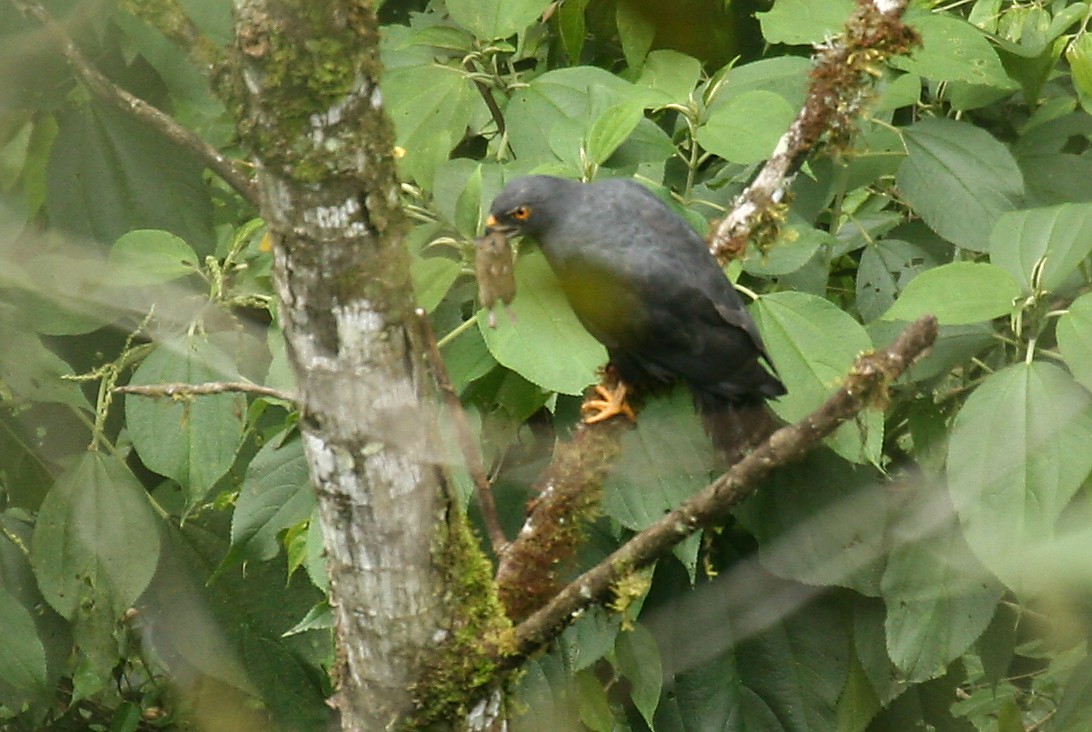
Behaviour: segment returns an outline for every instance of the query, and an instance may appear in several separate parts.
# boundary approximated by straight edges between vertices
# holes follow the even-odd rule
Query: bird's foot
[[[595,386],[595,393],[598,398],[590,398],[582,404],[581,411],[589,414],[583,417],[583,423],[588,424],[593,424],[605,421],[615,416],[622,415],[632,421],[636,421],[636,416],[631,406],[626,400],[627,390],[623,383],[618,382],[611,389],[602,384]]]

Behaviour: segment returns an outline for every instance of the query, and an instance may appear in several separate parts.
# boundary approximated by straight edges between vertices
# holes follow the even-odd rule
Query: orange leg
[[[627,390],[624,383],[616,382],[612,389],[602,384],[596,386],[595,391],[597,398],[590,398],[581,405],[581,412],[592,412],[583,418],[583,423],[592,424],[604,421],[618,415],[623,415],[632,421],[636,421],[636,415],[626,399]]]

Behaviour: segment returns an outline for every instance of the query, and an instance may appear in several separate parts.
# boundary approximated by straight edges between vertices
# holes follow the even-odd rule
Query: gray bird
[[[737,457],[740,450],[763,438],[773,424],[764,400],[786,394],[754,322],[737,293],[697,232],[657,197],[633,180],[611,179],[589,184],[548,176],[530,176],[512,181],[494,200],[486,227],[510,235],[528,235],[538,242],[582,325],[608,349],[610,364],[623,383],[614,389],[599,388],[600,399],[592,404],[599,411],[584,421],[594,422],[627,412],[626,387],[650,389],[681,381],[687,384],[715,444],[723,452]]]

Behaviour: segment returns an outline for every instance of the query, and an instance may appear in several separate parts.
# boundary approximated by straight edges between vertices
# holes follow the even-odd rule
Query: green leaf
[[[663,678],[660,655],[655,639],[643,625],[636,624],[631,629],[620,634],[615,645],[616,665],[618,670],[630,683],[630,697],[645,721],[652,727],[654,714],[659,701]]]
[[[391,67],[384,73],[381,85],[387,111],[395,125],[396,144],[406,151],[399,164],[421,185],[430,189],[438,166],[447,159],[451,151],[464,135],[478,97],[464,71],[436,64]]]
[[[620,2],[616,6],[616,22],[619,38],[627,64],[632,69],[641,69],[645,58],[650,49],[656,33],[655,25],[651,21],[642,11],[638,3]]]
[[[891,58],[891,65],[937,82],[944,81],[959,81],[1011,90],[1019,87],[1008,76],[998,56],[984,34],[978,29],[960,18],[940,13],[919,13],[909,20],[922,36],[922,45],[915,49],[911,55]]]
[[[766,91],[751,91],[734,96],[726,102],[712,108],[705,123],[697,129],[696,136],[698,143],[707,150],[731,162],[748,164],[764,160],[770,156],[779,139],[795,119],[796,112],[785,99],[776,94]]]
[[[456,201],[454,220],[457,231],[465,237],[472,238],[478,235],[482,227],[482,200],[483,166],[479,163],[473,169]]]
[[[198,256],[186,242],[167,231],[145,229],[128,232],[118,239],[111,249],[108,261],[110,269],[110,284],[122,286],[143,286],[165,283],[198,272],[199,263]]]
[[[1076,273],[1078,266],[1092,251],[1092,203],[1064,204],[1048,208],[1028,209],[1004,214],[994,227],[990,240],[990,260],[1013,275],[1026,293],[1032,293],[1034,275],[1037,267],[1042,266],[1036,284],[1040,290],[1051,292],[1057,290],[1065,281]]]
[[[903,129],[908,155],[898,168],[896,181],[902,194],[915,210],[934,231],[961,247],[975,251],[986,251],[989,234],[1001,214],[1018,207],[1024,195],[1023,176],[1009,150],[984,130],[966,123],[942,119],[925,119]]]
[[[215,240],[212,230],[212,207],[203,174],[203,166],[192,155],[150,128],[119,112],[92,103],[61,113],[59,133],[52,149],[48,173],[47,211],[52,225],[77,235],[88,237],[104,244],[112,244],[126,232],[136,229],[162,229],[181,237],[201,253],[211,253]]]
[[[540,250],[536,248],[520,257],[515,269],[517,294],[510,308],[517,318],[514,324],[507,318],[497,318],[498,328],[489,328],[484,309],[478,312],[478,325],[490,352],[497,361],[543,389],[576,395],[597,379],[596,371],[606,360],[606,350],[586,332],[573,313],[560,286]]]
[[[446,6],[453,19],[483,41],[506,38],[520,32],[540,18],[552,0],[448,0]]]
[[[1013,309],[1014,299],[1020,296],[1020,287],[1008,272],[993,264],[974,262],[953,262],[926,271],[910,281],[899,298],[883,316],[885,320],[914,320],[926,314],[933,314],[944,325],[968,324],[985,321],[1008,314]]]
[[[887,608],[886,631],[888,654],[906,681],[916,683],[943,675],[948,665],[963,654],[988,626],[1002,593],[1001,589],[974,557],[950,514],[947,498],[921,485],[915,487],[913,504],[898,512],[900,519],[889,538],[893,546],[882,581],[883,598]]]
[[[73,374],[71,366],[45,347],[38,336],[6,322],[6,318],[0,317],[0,342],[4,343],[0,351],[0,382],[17,395],[32,401],[64,404],[86,411],[90,411],[90,405],[78,383],[64,378]]]
[[[836,243],[836,239],[828,233],[805,225],[786,226],[781,230],[778,240],[764,253],[753,245],[748,247],[745,258],[742,262],[744,271],[763,277],[779,276],[797,271],[809,262],[822,245],[830,246]]]
[[[1071,78],[1072,83],[1086,109],[1089,107],[1088,101],[1092,101],[1092,35],[1085,33],[1081,33],[1067,46],[1065,56],[1070,66]]]
[[[129,395],[126,399],[126,416],[134,447],[148,468],[177,482],[184,488],[190,508],[202,499],[231,465],[243,437],[243,417],[246,407],[245,397],[237,392],[175,399]],[[192,336],[182,340],[159,344],[134,372],[130,384],[135,385],[153,385],[167,383],[198,384],[229,379],[237,372],[224,353],[200,336]]]
[[[643,530],[709,483],[709,470],[716,464],[710,438],[704,433],[687,390],[679,388],[667,395],[650,399],[642,411],[634,429],[626,432],[622,437],[623,456],[604,482],[604,496],[603,507],[606,514],[627,528],[637,531]]]
[[[755,304],[752,313],[758,323],[769,351],[788,390],[788,395],[771,402],[774,411],[787,422],[796,422],[820,406],[841,383],[858,355],[872,347],[871,341],[861,325],[827,300],[810,294],[785,291],[761,297]],[[883,434],[883,415],[874,409],[863,413],[858,424],[844,424],[828,439],[828,443],[836,452],[852,462],[877,462]]]
[[[148,585],[156,569],[160,544],[157,521],[143,488],[130,471],[113,457],[99,452],[87,452],[59,477],[54,488],[43,501],[31,545],[31,559],[42,594],[52,607],[65,618],[72,618],[85,598],[105,598],[115,620],[131,605]]]
[[[691,56],[669,49],[658,49],[649,53],[642,68],[636,84],[654,91],[661,95],[663,103],[686,103],[691,93],[699,81],[701,73],[701,62]]]
[[[1059,732],[1079,732],[1092,726],[1092,706],[1088,702],[1092,692],[1092,657],[1086,657],[1073,671],[1065,684],[1057,709],[1057,715],[1053,725]]]
[[[580,62],[586,36],[586,29],[585,12],[590,0],[568,0],[562,3],[557,11],[557,20],[562,44],[569,59],[570,65],[580,64]]]
[[[969,397],[952,424],[948,456],[948,481],[955,508],[964,527],[967,540],[983,564],[1015,590],[1034,586],[1039,570],[1020,561],[1025,553],[1054,537],[1056,520],[1092,469],[1092,452],[1086,448],[1092,441],[1092,396],[1059,367],[1044,362],[1019,363],[989,376]]]
[[[856,283],[857,307],[863,319],[867,322],[878,318],[891,307],[896,298],[912,279],[930,268],[939,265],[940,261],[934,252],[919,244],[893,239],[882,239],[865,247],[858,266]]]
[[[777,0],[770,11],[756,14],[761,24],[763,36],[768,43],[802,44],[812,44],[822,42],[841,33],[846,22],[854,6],[852,0]]]
[[[1092,390],[1092,294],[1085,294],[1075,300],[1069,307],[1067,312],[1059,319],[1056,332],[1059,349],[1075,379],[1087,389]]]
[[[609,653],[614,647],[619,634],[622,619],[616,614],[610,613],[603,608],[593,606],[565,629],[559,640],[559,649],[569,672],[577,672],[590,667]]]
[[[298,435],[282,444],[277,440],[268,441],[254,457],[247,469],[232,518],[231,537],[232,547],[242,558],[264,561],[274,558],[279,550],[278,536],[281,531],[301,523],[310,517],[315,502],[301,440]]]
[[[410,272],[417,303],[421,307],[430,313],[438,306],[462,271],[462,266],[458,261],[440,256],[424,257],[414,256],[411,261]]]
[[[279,723],[278,728],[300,732],[325,732],[331,728],[331,712],[325,701],[312,670],[304,667],[300,661],[283,643],[251,631],[248,627],[243,634],[241,655],[245,660],[249,676],[260,691],[263,701]]]
[[[609,108],[595,120],[587,134],[585,149],[588,159],[597,164],[603,164],[634,130],[643,118],[643,103],[637,103],[622,103]]]
[[[47,680],[45,651],[32,615],[15,597],[0,585],[0,626],[5,630],[0,635],[0,698],[7,702],[15,695],[19,703],[8,707],[16,710],[44,692]]]

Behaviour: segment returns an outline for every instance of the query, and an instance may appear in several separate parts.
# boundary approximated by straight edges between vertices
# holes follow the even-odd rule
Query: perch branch
[[[291,403],[297,402],[295,395],[272,388],[246,382],[206,382],[201,384],[169,383],[145,385],[127,385],[114,388],[115,392],[159,398],[180,398],[238,392],[246,393],[279,399]]]
[[[886,404],[888,386],[912,364],[936,340],[937,322],[933,316],[926,316],[908,327],[890,347],[860,356],[840,389],[815,411],[800,422],[779,429],[757,448],[710,485],[631,539],[607,558],[566,586],[545,605],[516,627],[513,652],[499,660],[501,664],[510,668],[556,636],[577,612],[608,597],[615,582],[646,566],[694,532],[719,523],[742,500],[754,492],[762,480],[774,469],[798,458],[840,425],[868,406]]]
[[[743,253],[752,235],[767,223],[776,223],[778,219],[777,207],[784,201],[790,184],[805,159],[824,141],[837,146],[847,141],[881,62],[889,57],[907,52],[919,42],[917,34],[900,20],[910,0],[858,0],[858,5],[839,38],[818,48],[814,60],[810,85],[805,103],[787,132],[781,137],[773,153],[752,182],[737,198],[727,216],[718,224],[710,240],[710,250],[720,259],[730,259]]]
[[[190,131],[181,126],[171,117],[160,110],[117,86],[91,64],[78,48],[73,40],[45,9],[42,5],[31,0],[12,0],[13,4],[23,13],[39,22],[57,41],[76,75],[96,96],[152,128],[172,142],[196,155],[206,166],[220,177],[249,202],[256,206],[259,202],[257,186],[242,170],[212,146]]]

